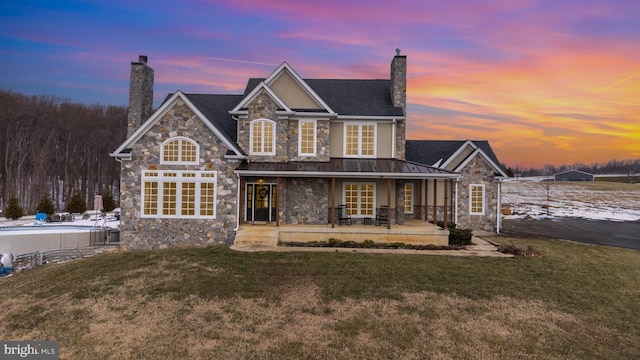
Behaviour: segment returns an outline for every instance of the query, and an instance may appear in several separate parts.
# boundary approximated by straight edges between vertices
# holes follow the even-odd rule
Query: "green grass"
[[[0,339],[45,339],[61,341],[61,358],[184,358],[188,357],[247,358],[474,358],[640,358],[640,252],[559,241],[494,238],[497,242],[525,247],[530,245],[543,254],[543,258],[492,258],[323,252],[241,253],[222,247],[130,252],[104,255],[60,264],[51,264],[2,280]],[[137,332],[143,341],[134,341]]]

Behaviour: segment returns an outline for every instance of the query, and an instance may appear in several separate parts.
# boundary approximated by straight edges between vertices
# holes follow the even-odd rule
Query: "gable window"
[[[404,212],[407,214],[413,214],[414,210],[413,209],[413,183],[408,183],[404,184]]]
[[[375,196],[375,183],[344,183],[344,202],[349,213],[350,214],[356,216],[374,216]]]
[[[375,157],[376,141],[376,126],[372,123],[362,123],[350,124],[346,123],[344,127],[344,134],[345,146],[344,151],[345,157]]]
[[[275,155],[275,122],[270,120],[263,119],[259,120],[255,120],[250,123],[250,155]]]
[[[470,215],[484,215],[485,209],[485,184],[471,184],[469,190],[470,197],[469,195],[470,202],[469,207]]]
[[[316,156],[316,120],[299,120],[299,156]]]
[[[142,217],[151,218],[215,218],[216,188],[217,179],[216,172],[196,171],[168,171],[154,170],[152,171],[143,171],[142,178]]]
[[[199,147],[195,141],[182,137],[176,137],[166,140],[161,146],[161,164],[198,164],[199,152]]]

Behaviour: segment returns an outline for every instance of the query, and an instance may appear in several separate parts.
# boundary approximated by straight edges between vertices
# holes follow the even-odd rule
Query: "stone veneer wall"
[[[390,91],[393,105],[402,108],[406,117],[406,88],[407,66],[407,57],[397,54],[392,60],[390,73],[391,87]],[[405,160],[406,130],[406,120],[399,120],[396,125],[396,142],[395,157],[401,160]]]
[[[458,207],[457,228],[475,229],[495,232],[497,227],[497,200],[498,184],[495,178],[494,170],[481,158],[476,155],[461,172],[462,176],[458,186]],[[484,215],[469,215],[469,184],[485,184],[485,211]]]
[[[237,183],[237,178],[234,172],[235,166],[223,157],[228,149],[221,140],[216,137],[188,107],[180,98],[169,110],[132,148],[132,161],[122,161],[121,184],[121,246],[125,249],[154,249],[172,246],[203,246],[215,244],[232,244],[235,238]],[[216,219],[191,219],[141,218],[141,171],[150,169],[165,170],[193,170],[217,172]],[[160,165],[160,144],[166,140],[178,136],[184,136],[197,142],[200,147],[200,163],[196,165]]]
[[[140,55],[139,62],[131,62],[130,85],[130,92],[128,118],[127,137],[129,137],[149,118],[152,113],[153,99],[154,70],[147,65],[147,56]]]
[[[298,156],[299,136],[299,119],[291,119],[289,122],[289,147],[288,151],[289,157],[289,161],[322,161],[326,162],[330,161],[329,139],[330,131],[330,124],[329,120],[316,120],[316,156]]]
[[[396,196],[395,215],[395,224],[401,225],[404,224],[405,216],[404,208],[405,192],[404,186],[405,182],[404,180],[396,180],[395,183]]]
[[[401,160],[406,160],[405,154],[406,142],[406,120],[400,120],[396,122],[396,126],[395,137],[396,135],[395,144],[395,158]]]
[[[280,192],[280,217],[285,224],[327,224],[329,221],[328,215],[329,209],[329,180],[325,178],[281,178],[281,188],[277,190]]]
[[[271,99],[267,93],[261,92],[248,106],[248,118],[239,120],[238,135],[238,143],[241,149],[244,149],[247,154],[251,152],[250,143],[250,127],[251,121],[259,119],[268,119],[276,122],[275,152],[275,156],[250,155],[250,161],[267,162],[284,162],[288,160],[289,128],[289,119],[278,121],[277,108],[277,104]]]

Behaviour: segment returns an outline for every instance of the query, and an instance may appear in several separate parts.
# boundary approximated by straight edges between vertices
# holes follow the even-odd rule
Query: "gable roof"
[[[407,140],[405,150],[407,160],[416,162],[440,167],[444,167],[450,161],[462,150],[467,146],[471,146],[474,150],[470,155],[465,158],[458,164],[454,164],[455,170],[457,171],[466,164],[474,157],[479,155],[485,158],[489,164],[493,167],[495,172],[501,176],[507,177],[488,141],[484,140],[479,141],[475,140]]]
[[[387,116],[400,118],[405,116],[404,112],[402,108],[393,106],[390,91],[391,84],[389,80],[365,80],[343,79],[303,79],[309,86],[328,106],[332,110],[336,113],[343,116]],[[251,78],[248,82],[244,93],[246,97],[261,83],[266,80],[259,78]],[[296,110],[306,110],[304,109],[293,109]]]
[[[178,90],[173,94],[169,94],[165,100],[157,110],[128,138],[109,156],[120,158],[130,158],[130,148],[154,125],[162,118],[179,99],[182,99],[184,102],[196,115],[230,150],[232,156],[243,157],[243,153],[236,144],[236,126],[235,122],[231,117],[228,112],[229,107],[241,100],[241,95],[222,95],[186,94]]]
[[[202,94],[185,94],[204,116],[230,140],[234,143],[237,143],[237,122],[229,115],[228,111],[236,105],[242,99],[242,95],[224,95]]]

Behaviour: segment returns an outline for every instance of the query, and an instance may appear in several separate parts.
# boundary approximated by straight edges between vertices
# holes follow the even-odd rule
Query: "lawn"
[[[362,254],[328,252],[238,253],[223,247],[130,252],[104,255],[60,264],[52,264],[1,279],[0,339],[60,341],[60,359],[174,359],[197,358],[228,359],[360,359],[383,358],[424,359],[501,359],[510,358],[559,359],[640,359],[640,252],[560,241],[495,238],[494,242],[535,247],[544,257],[490,258],[386,254]]]

